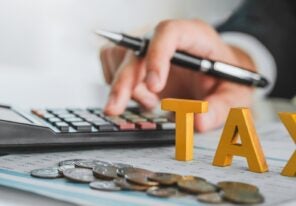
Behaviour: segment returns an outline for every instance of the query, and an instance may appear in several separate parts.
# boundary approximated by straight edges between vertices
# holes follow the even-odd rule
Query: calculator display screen
[[[12,110],[8,108],[0,107],[0,120],[3,120],[8,121],[21,123],[32,124],[32,122],[31,122],[27,119],[23,117],[17,113]]]

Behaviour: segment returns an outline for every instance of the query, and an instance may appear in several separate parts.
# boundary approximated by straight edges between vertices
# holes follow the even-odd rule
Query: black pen
[[[221,62],[205,59],[180,51],[176,51],[171,60],[171,63],[189,69],[202,72],[205,74],[221,78],[245,85],[259,87],[263,88],[267,86],[268,82],[266,78],[255,72],[249,71],[249,70],[232,65]],[[149,39],[144,39],[130,36],[123,34],[111,32],[100,30],[96,30],[95,33],[110,40],[116,44],[134,50],[136,55],[140,56],[144,56],[146,52],[149,43]]]

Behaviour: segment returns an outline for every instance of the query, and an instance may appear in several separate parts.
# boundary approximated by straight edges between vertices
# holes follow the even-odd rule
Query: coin
[[[147,178],[151,180],[152,180],[159,183],[159,184],[164,185],[172,185],[177,183],[182,177],[182,176],[176,174],[166,173],[156,172],[158,173],[155,173],[151,176]]]
[[[217,186],[216,186],[213,184],[203,180],[198,180],[194,179],[192,180],[179,180],[177,184],[180,189],[186,192],[198,194],[205,193],[209,193],[214,192],[218,190]]]
[[[63,171],[64,176],[68,179],[74,181],[78,182],[87,183],[95,181],[96,179],[93,175],[93,174],[92,170],[84,168],[74,168],[70,169],[67,169]]]
[[[264,197],[258,192],[243,190],[229,189],[225,189],[227,190],[223,190],[223,192],[222,197],[226,200],[230,201],[234,203],[243,204],[252,204],[263,203],[264,201]]]
[[[247,191],[254,192],[258,192],[259,190],[257,186],[241,182],[227,181],[223,181],[218,183],[217,182],[217,186],[223,190],[226,189],[231,189]]]
[[[74,164],[72,165],[69,164],[69,165],[66,164],[58,167],[58,172],[63,175],[63,171],[67,169],[75,168]]]
[[[216,204],[222,203],[224,202],[222,197],[218,194],[220,193],[216,193],[216,192],[214,193],[209,193],[201,194],[197,196],[197,200],[201,202]]]
[[[127,174],[132,173],[141,173],[147,175],[145,176],[149,176],[153,175],[153,172],[150,171],[145,169],[133,167],[122,167],[124,168],[119,168],[117,171],[118,176],[123,177]]]
[[[105,166],[110,165],[110,163],[98,160],[78,160],[80,161],[76,161],[75,164],[76,167],[91,169],[92,169],[96,166],[98,165],[102,165]]]
[[[90,188],[98,190],[109,191],[120,191],[121,189],[120,187],[116,185],[113,181],[94,181],[96,182],[92,182],[89,184]]]
[[[134,166],[128,164],[122,163],[112,163],[112,165],[118,168],[124,168],[127,167],[125,168],[132,167]]]
[[[105,179],[110,180],[118,177],[117,174],[117,167],[110,165],[106,166],[102,166],[103,165],[99,166],[95,166],[93,169],[93,172],[94,176],[101,179]]]
[[[123,178],[118,178],[114,180],[113,180],[115,184],[121,188],[121,189],[126,190],[141,191],[145,191],[150,187],[148,186],[141,185],[130,183],[132,182],[129,182]]]
[[[193,180],[193,179],[197,180],[201,180],[205,181],[207,180],[201,177],[189,175],[186,176],[182,176],[182,179],[185,180]]]
[[[177,194],[177,190],[174,188],[162,188],[156,187],[152,187],[150,188],[145,192],[149,195],[153,196],[160,197],[164,198],[174,196]]]
[[[70,159],[68,160],[64,160],[59,162],[58,164],[59,166],[70,165],[75,165],[75,162],[84,160],[82,159]]]
[[[135,183],[140,185],[149,186],[156,186],[160,183],[152,181],[151,182],[148,178],[148,176],[143,173],[129,173],[125,175],[124,178],[130,182]]]
[[[58,168],[56,167],[49,167],[47,168],[35,169],[30,172],[31,176],[41,178],[46,178],[48,179],[61,177],[62,175],[58,172]]]

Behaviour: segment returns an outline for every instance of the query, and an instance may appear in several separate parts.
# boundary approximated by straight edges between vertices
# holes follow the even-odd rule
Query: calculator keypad
[[[105,116],[102,110],[98,108],[92,108],[86,109],[75,108],[71,109],[50,109],[46,110],[38,109],[34,109],[30,112],[35,115],[41,118],[57,130],[57,131],[65,133],[70,132],[88,132],[123,131],[146,130],[173,130],[175,127],[175,123],[170,121],[165,116],[147,112],[141,113],[134,108],[130,110],[126,110],[122,115],[118,116]]]

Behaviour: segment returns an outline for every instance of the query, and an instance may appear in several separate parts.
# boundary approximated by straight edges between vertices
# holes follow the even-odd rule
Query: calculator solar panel
[[[165,114],[157,114],[149,112],[142,112],[137,108],[128,108],[121,116],[105,116],[101,108],[90,108],[86,109],[76,108],[46,109],[32,109],[29,113],[12,107],[0,105],[0,152],[11,152],[32,149],[36,150],[53,149],[62,149],[64,150],[82,147],[123,146],[154,146],[166,144],[172,144],[174,141],[174,135],[175,123],[169,120]]]

